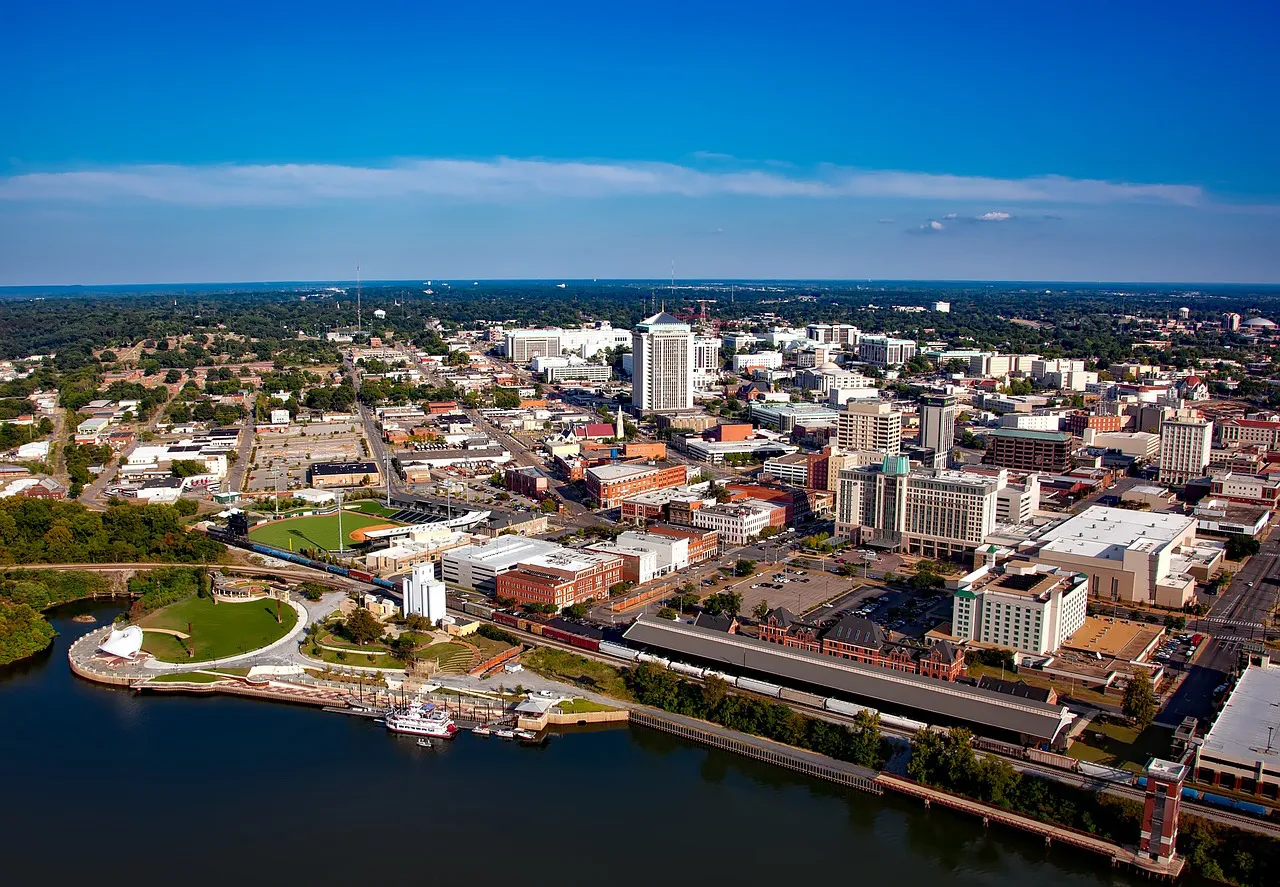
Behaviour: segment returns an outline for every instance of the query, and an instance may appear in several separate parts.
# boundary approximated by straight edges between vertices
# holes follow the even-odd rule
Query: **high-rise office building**
[[[693,409],[693,383],[695,363],[694,336],[689,325],[663,311],[639,323],[633,332],[633,385],[632,404],[638,410],[644,412],[673,412]]]
[[[946,557],[973,550],[994,530],[1001,477],[964,472],[929,469],[910,469],[906,455],[886,455],[881,464],[841,469],[836,497],[836,539],[853,539],[859,544],[875,543],[928,557]]]
[[[1205,475],[1209,464],[1213,426],[1212,422],[1203,418],[1190,416],[1177,416],[1165,420],[1161,428],[1161,438],[1158,479],[1161,484],[1181,485]]]
[[[721,354],[722,340],[716,336],[694,336],[694,362],[693,383],[696,389],[704,389],[713,386],[719,379],[721,375]]]
[[[934,450],[942,464],[937,467],[946,467],[954,442],[954,427],[957,402],[955,396],[927,394],[920,398],[920,445]]]
[[[840,448],[847,451],[868,450],[884,453],[898,453],[901,449],[902,414],[889,402],[878,401],[851,401],[838,416],[837,433],[837,443]]]

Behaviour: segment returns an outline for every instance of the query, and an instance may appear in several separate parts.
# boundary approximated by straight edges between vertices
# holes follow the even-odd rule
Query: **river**
[[[412,738],[394,737],[366,720],[282,705],[223,697],[144,696],[88,683],[71,674],[65,658],[69,641],[93,627],[70,620],[79,612],[109,620],[119,606],[85,601],[49,614],[60,635],[49,652],[0,672],[0,880],[8,884],[178,884],[188,887],[235,884],[356,885],[511,880],[527,884],[716,885],[855,883],[1001,885],[1037,887],[1140,883],[1097,859],[1060,849],[950,813],[845,790],[636,727],[571,732],[536,748],[464,735],[441,749],[419,749]]]

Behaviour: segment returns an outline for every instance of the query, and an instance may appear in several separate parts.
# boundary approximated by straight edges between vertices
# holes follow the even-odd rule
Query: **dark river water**
[[[62,608],[50,616],[60,634],[50,652],[0,672],[0,885],[67,884],[277,885],[489,883],[663,885],[776,884],[1003,885],[1033,887],[1142,883],[1113,871],[1103,859],[1072,853],[944,811],[926,811],[902,800],[865,796],[636,727],[560,734],[539,749],[464,734],[443,749],[425,750],[362,719],[249,700],[134,694],[85,682],[70,674],[65,655],[70,640],[92,627],[70,621],[80,611],[110,619],[116,605],[84,603]]]

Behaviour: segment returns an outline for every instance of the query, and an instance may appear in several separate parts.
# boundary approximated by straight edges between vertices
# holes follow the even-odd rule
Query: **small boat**
[[[424,737],[420,737],[416,742],[417,746],[427,748],[433,747],[431,740]]]
[[[486,736],[491,735],[492,731],[488,724],[482,724],[471,728],[471,734],[482,736]]]
[[[493,735],[503,739],[514,739],[516,735],[514,731],[508,728],[499,728],[493,731]]]
[[[529,742],[538,740],[538,734],[532,731],[525,729],[517,729],[513,731],[516,738],[522,741]]]

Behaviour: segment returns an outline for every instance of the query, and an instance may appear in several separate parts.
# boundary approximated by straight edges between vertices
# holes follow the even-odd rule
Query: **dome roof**
[[[1254,318],[1244,321],[1244,326],[1261,327],[1266,327],[1268,328],[1277,326],[1274,322],[1269,319],[1260,317],[1258,318]]]
[[[838,364],[831,360],[828,360],[821,365],[818,369],[825,371],[838,371],[842,368]]]

